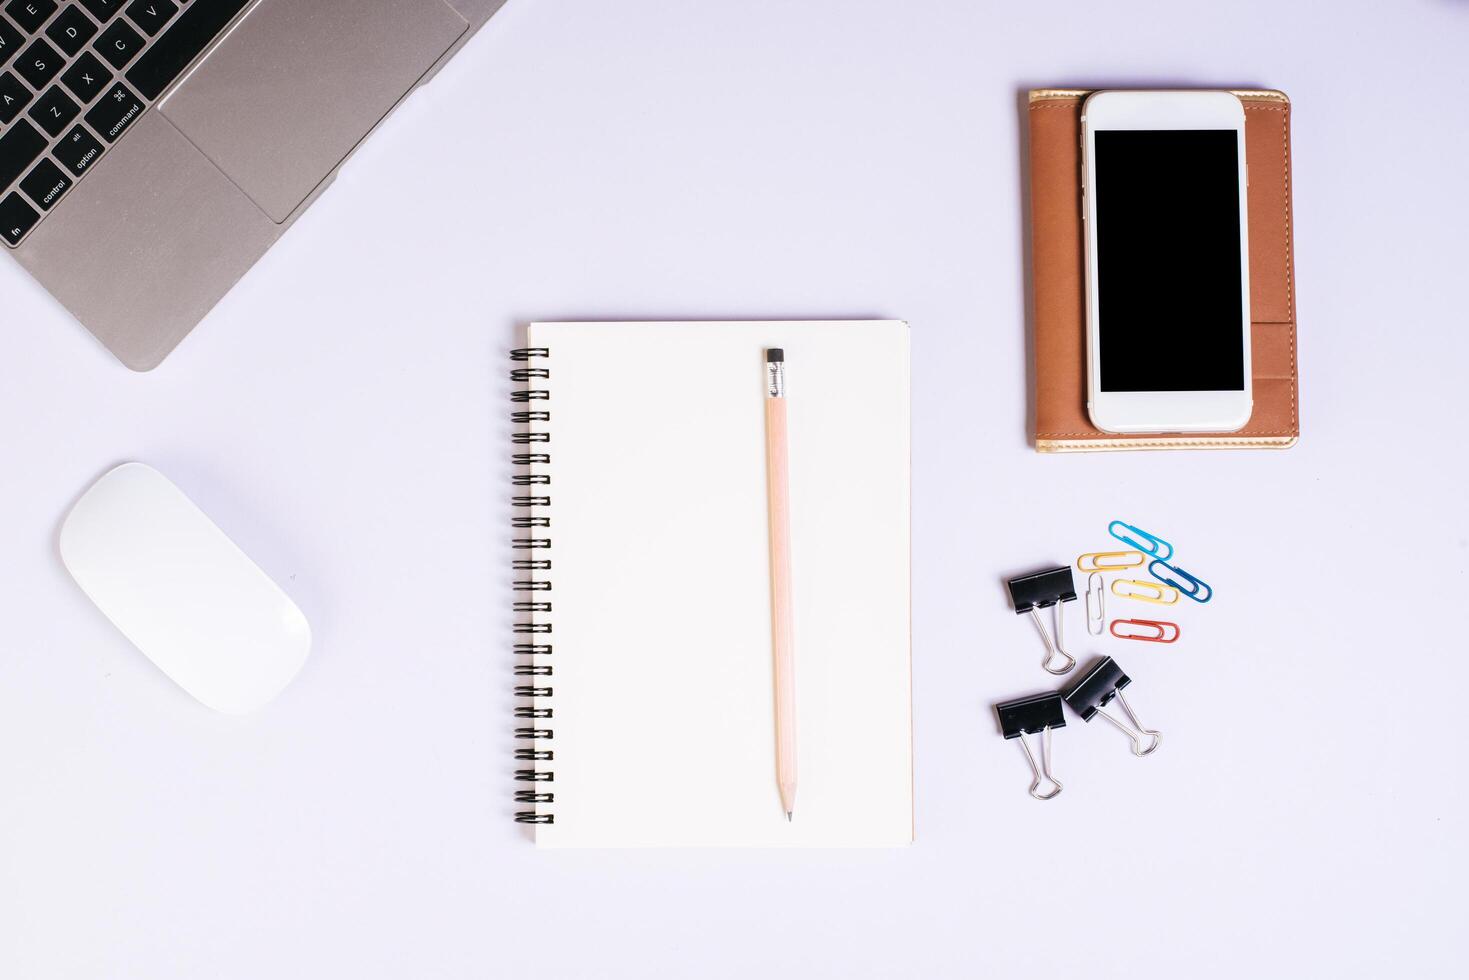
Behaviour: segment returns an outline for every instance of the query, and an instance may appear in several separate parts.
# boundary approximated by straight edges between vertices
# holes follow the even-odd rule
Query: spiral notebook
[[[532,826],[541,846],[897,846],[913,840],[910,668],[910,393],[908,328],[896,321],[809,322],[535,323],[528,328],[528,347],[513,352],[514,532],[517,821]],[[777,792],[764,420],[764,350],[784,348],[788,407],[799,785],[793,819],[787,822]]]

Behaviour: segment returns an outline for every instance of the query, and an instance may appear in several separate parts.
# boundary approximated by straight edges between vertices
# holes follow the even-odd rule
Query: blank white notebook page
[[[529,328],[529,346],[548,349],[545,408],[550,463],[532,469],[550,476],[549,530],[551,568],[535,575],[550,582],[551,612],[536,614],[553,632],[535,638],[553,649],[535,662],[552,666],[552,717],[535,722],[554,736],[532,744],[555,755],[537,766],[555,777],[534,787],[554,794],[554,822],[535,828],[541,846],[896,846],[913,837],[910,669],[910,408],[908,328],[899,321],[824,322],[536,323]],[[784,348],[788,413],[797,722],[798,785],[792,821],[786,821],[777,789],[764,411],[764,350]]]

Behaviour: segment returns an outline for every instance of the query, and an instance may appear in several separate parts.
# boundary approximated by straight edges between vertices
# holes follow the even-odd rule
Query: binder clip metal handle
[[[1077,597],[1070,568],[1066,565],[1009,580],[1008,585],[1016,613],[1029,613],[1043,641],[1047,652],[1042,662],[1043,669],[1054,675],[1062,675],[1071,671],[1078,661],[1064,649],[1064,616],[1061,607],[1065,602],[1075,601]],[[1039,615],[1038,608],[1056,606],[1054,615],[1056,627],[1054,639]],[[1059,660],[1059,666],[1053,666]]]
[[[1055,798],[1064,788],[1051,772],[1051,734],[1053,729],[1065,727],[1061,696],[1055,692],[1015,700],[995,705],[1005,739],[1018,739],[1032,771],[1033,779],[1028,792],[1036,800],[1045,801]],[[1039,764],[1027,743],[1025,735],[1040,732]],[[1051,787],[1042,793],[1041,786],[1047,782]]]
[[[1111,657],[1103,657],[1094,664],[1061,695],[1066,703],[1087,722],[1099,715],[1128,736],[1131,741],[1133,754],[1142,757],[1152,754],[1161,744],[1161,732],[1143,727],[1123,694],[1123,689],[1132,682]],[[1129,721],[1125,722],[1102,709],[1116,698]]]
[[[1047,650],[1047,654],[1041,665],[1044,670],[1054,675],[1063,675],[1071,671],[1076,665],[1077,659],[1064,650],[1064,620],[1059,602],[1055,608],[1054,617],[1056,632],[1054,642],[1050,632],[1046,628],[1037,611],[1037,607],[1032,607],[1029,611],[1033,621],[1042,638]],[[1061,658],[1061,666],[1051,666],[1056,657]]]
[[[1038,768],[1036,760],[1023,735],[1018,740],[1030,765],[1033,775],[1033,780],[1029,788],[1029,794],[1034,798],[1041,801],[1053,799],[1063,790],[1063,785],[1052,775],[1050,767],[1052,727],[1047,726],[1042,729],[1041,746],[1041,764]],[[1049,782],[1053,788],[1046,792],[1037,792],[1043,782]]]
[[[1144,729],[1122,693],[1119,689],[1116,698],[1121,705],[1131,724],[1126,724],[1105,711],[1098,709],[1097,713],[1127,735],[1132,740],[1132,752],[1139,757],[1144,757],[1155,751],[1161,743],[1161,734],[1156,730]],[[1144,735],[1152,740],[1146,749],[1142,748]]]

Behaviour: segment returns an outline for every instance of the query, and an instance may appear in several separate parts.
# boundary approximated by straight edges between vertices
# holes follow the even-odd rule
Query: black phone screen
[[[1100,388],[1104,391],[1207,391],[1244,390],[1244,373],[1238,142],[1236,130],[1099,130],[1094,133],[1094,194],[1100,354]]]

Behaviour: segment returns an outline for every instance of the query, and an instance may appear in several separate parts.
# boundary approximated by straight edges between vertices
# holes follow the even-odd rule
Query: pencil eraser
[[[766,358],[768,363],[784,362],[783,348],[768,348],[766,351]]]

